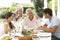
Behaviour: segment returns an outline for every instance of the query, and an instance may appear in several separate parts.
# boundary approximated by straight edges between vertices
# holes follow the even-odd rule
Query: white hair
[[[25,10],[27,11],[26,12],[27,14],[29,10],[33,11],[31,10],[33,9],[29,8]]]

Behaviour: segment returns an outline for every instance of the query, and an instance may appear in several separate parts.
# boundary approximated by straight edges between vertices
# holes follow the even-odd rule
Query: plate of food
[[[34,31],[32,30],[24,30],[26,29],[22,30],[22,34],[25,35],[29,35],[33,34]]]
[[[8,36],[3,36],[5,37],[1,38],[1,40],[11,40],[13,39]]]

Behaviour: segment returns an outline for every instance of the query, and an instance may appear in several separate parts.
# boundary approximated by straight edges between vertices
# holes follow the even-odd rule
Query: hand
[[[38,30],[42,30],[42,26],[41,26],[36,29]]]
[[[38,36],[36,35],[32,35],[33,38],[38,38]]]
[[[43,26],[42,29],[43,30],[45,31],[47,28],[46,26]]]

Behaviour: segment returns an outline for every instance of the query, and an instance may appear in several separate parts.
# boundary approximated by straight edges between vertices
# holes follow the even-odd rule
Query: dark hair
[[[12,16],[13,13],[11,12],[7,12],[7,13],[5,17],[7,19],[11,16]]]
[[[44,13],[47,14],[48,13],[51,17],[52,15],[52,10],[48,8],[46,8],[45,10],[44,8]]]
[[[6,16],[4,17],[7,19],[12,16],[13,13],[11,12],[7,12]],[[14,26],[11,22],[8,23],[11,30],[12,28],[13,30]]]
[[[9,25],[10,29],[16,28],[15,27],[10,21]]]

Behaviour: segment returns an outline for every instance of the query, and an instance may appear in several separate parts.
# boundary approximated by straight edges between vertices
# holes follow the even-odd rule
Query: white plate
[[[47,36],[45,37],[51,36],[51,33],[44,32],[40,32],[36,35],[41,36],[45,36],[43,37]]]
[[[45,32],[42,30],[37,30],[40,32]]]

